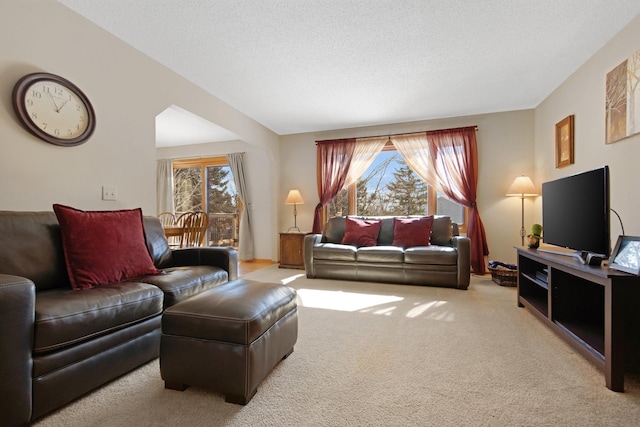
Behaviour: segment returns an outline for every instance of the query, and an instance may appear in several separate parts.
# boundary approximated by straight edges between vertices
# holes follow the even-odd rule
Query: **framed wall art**
[[[564,167],[574,163],[574,116],[570,115],[556,124],[555,129],[555,142],[556,164],[556,168]]]
[[[640,49],[623,61],[606,75],[605,129],[606,133],[605,140],[606,144],[610,144],[640,132]]]

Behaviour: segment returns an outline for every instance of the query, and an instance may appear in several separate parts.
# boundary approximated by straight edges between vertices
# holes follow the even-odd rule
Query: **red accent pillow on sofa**
[[[87,289],[102,285],[159,273],[155,267],[146,246],[141,209],[110,211],[83,211],[54,203],[53,208],[60,225],[65,260],[72,289]]]
[[[433,216],[428,217],[412,218],[394,218],[394,239],[392,245],[396,246],[400,246],[404,248],[418,246],[430,246],[430,237],[433,224]]]
[[[381,228],[382,222],[378,220],[364,220],[351,218],[347,217],[345,224],[345,233],[341,243],[360,247],[363,246],[377,246],[377,239]]]

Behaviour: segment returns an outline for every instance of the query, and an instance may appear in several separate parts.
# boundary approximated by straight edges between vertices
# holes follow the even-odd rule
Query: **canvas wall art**
[[[606,133],[606,144],[610,144],[640,132],[640,49],[606,74],[606,121],[605,125]]]

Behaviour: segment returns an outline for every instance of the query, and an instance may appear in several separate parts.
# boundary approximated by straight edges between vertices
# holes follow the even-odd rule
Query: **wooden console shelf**
[[[587,266],[572,257],[517,247],[518,259],[518,273],[517,302],[519,307],[525,307],[581,354],[604,372],[606,386],[613,391],[624,391],[624,370],[638,370],[640,362],[640,277],[602,267]]]

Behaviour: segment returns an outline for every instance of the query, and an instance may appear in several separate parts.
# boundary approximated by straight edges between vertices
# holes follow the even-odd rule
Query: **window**
[[[207,158],[174,160],[173,164],[174,186],[174,200],[176,212],[176,216],[186,212],[201,211],[207,212],[209,217],[209,224],[207,232],[207,240],[210,246],[231,246],[236,247],[238,240],[239,214],[242,207],[235,186],[230,168],[225,156]]]
[[[451,200],[425,183],[420,177],[407,166],[402,156],[397,152],[392,144],[387,144],[383,150],[358,181],[342,190],[328,206],[328,216],[345,215],[395,216],[414,215],[447,215],[460,226],[460,231],[466,232],[467,216],[467,208]]]

